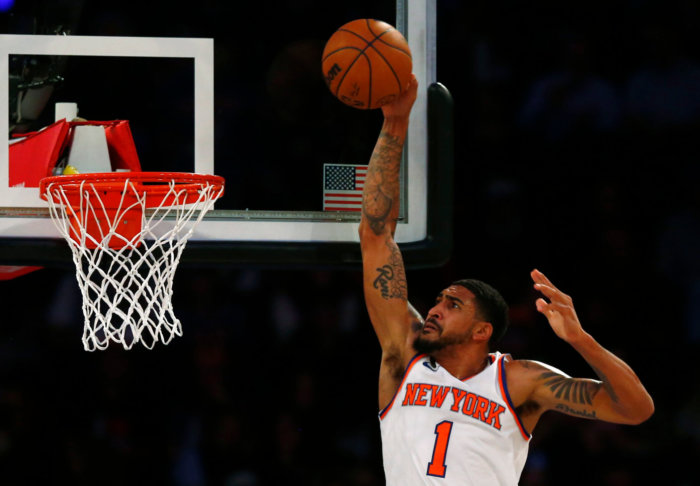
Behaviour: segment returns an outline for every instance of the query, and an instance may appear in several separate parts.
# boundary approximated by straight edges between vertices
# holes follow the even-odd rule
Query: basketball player
[[[552,410],[579,417],[625,424],[638,424],[648,419],[654,411],[653,401],[631,368],[596,342],[580,325],[570,297],[559,290],[538,269],[531,272],[534,288],[543,295],[535,301],[536,309],[545,316],[555,334],[575,349],[588,363],[599,379],[573,378],[552,367],[536,361],[510,359],[509,355],[492,351],[507,328],[507,306],[500,294],[489,285],[475,280],[459,280],[440,291],[424,322],[407,300],[407,282],[401,253],[393,237],[398,214],[399,165],[411,109],[416,97],[417,83],[414,77],[405,93],[395,102],[383,108],[384,122],[372,155],[364,189],[360,230],[365,300],[371,320],[382,350],[379,378],[379,402],[384,468],[388,486],[432,485],[517,485],[526,459],[531,432],[544,412]]]

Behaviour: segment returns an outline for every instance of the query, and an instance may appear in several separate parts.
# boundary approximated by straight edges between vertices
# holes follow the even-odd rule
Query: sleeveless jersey
[[[391,402],[379,415],[383,450],[383,460],[387,486],[459,485],[464,486],[516,486],[526,460],[530,436],[521,423],[515,412],[506,387],[504,360],[511,358],[498,352],[489,355],[490,364],[478,374],[463,380],[456,378],[426,355],[416,355],[408,365],[401,384]]]

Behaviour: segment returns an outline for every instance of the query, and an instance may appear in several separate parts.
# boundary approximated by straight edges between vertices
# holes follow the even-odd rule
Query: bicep
[[[603,386],[601,381],[593,379],[572,377],[552,367],[544,366],[539,372],[535,380],[534,399],[545,410],[552,410],[581,418],[594,419],[612,422],[623,422],[624,418],[614,411],[611,398]]]
[[[592,419],[599,419],[599,412],[595,404],[597,395],[600,390],[600,383],[593,380],[578,378],[573,378],[566,375],[547,373],[536,394],[536,401],[542,405],[544,409],[558,411],[570,415]]]

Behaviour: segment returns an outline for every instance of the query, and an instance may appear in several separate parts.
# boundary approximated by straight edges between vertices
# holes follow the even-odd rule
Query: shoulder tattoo
[[[576,404],[591,405],[593,399],[601,387],[601,383],[589,380],[579,379],[563,376],[557,373],[546,371],[539,376],[539,380],[544,380],[545,384],[552,392],[556,398]]]

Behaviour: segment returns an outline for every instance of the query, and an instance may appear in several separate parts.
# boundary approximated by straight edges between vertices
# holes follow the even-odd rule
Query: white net
[[[127,178],[118,181],[118,191],[112,181],[108,189],[103,182],[84,180],[70,184],[60,181],[47,184],[44,193],[53,222],[69,244],[77,272],[77,279],[83,298],[84,330],[82,339],[85,351],[105,350],[111,343],[120,343],[126,350],[139,343],[149,349],[159,342],[166,344],[175,336],[182,336],[182,325],[173,312],[172,301],[174,275],[183,250],[195,227],[223,193],[223,181],[191,180],[144,181],[143,176],[138,180]]]

